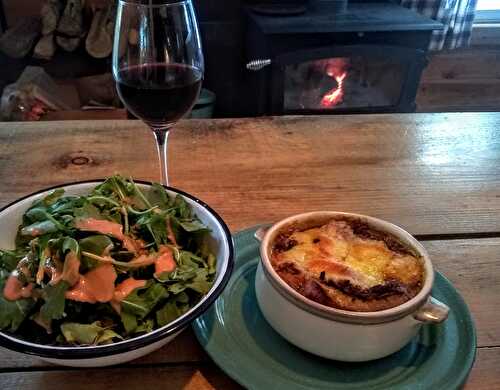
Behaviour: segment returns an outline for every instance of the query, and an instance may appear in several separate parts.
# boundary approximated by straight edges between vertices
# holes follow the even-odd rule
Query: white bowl
[[[172,322],[149,333],[137,337],[107,345],[73,347],[53,346],[43,345],[25,341],[7,332],[0,332],[0,345],[15,351],[37,356],[44,360],[58,364],[75,367],[93,367],[113,365],[129,361],[145,355],[157,349],[171,341],[189,324],[208,309],[220,294],[226,285],[230,277],[234,262],[233,257],[233,243],[229,229],[219,215],[202,201],[184,192],[167,186],[168,193],[174,196],[178,194],[183,196],[199,219],[211,230],[210,243],[211,248],[217,258],[217,269],[216,278],[211,289],[196,305],[183,315]],[[55,189],[61,188],[65,190],[66,195],[86,195],[103,180],[73,183],[46,189],[17,200],[0,210],[0,248],[5,249],[13,248],[17,228],[21,224],[22,216],[34,201],[44,197]],[[142,188],[147,188],[152,183],[135,181]]]
[[[423,323],[439,323],[447,318],[449,307],[430,297],[434,276],[434,271],[429,257],[423,246],[411,235],[399,227],[388,222],[363,215],[326,211],[321,211],[292,216],[277,223],[266,231],[256,235],[261,239],[261,260],[258,265],[255,283],[257,301],[264,316],[273,328],[290,342],[307,351],[323,357],[337,360],[355,362],[372,360],[384,357],[401,349],[415,336]],[[373,312],[357,312],[338,309],[323,305],[305,297],[288,285],[278,274],[271,265],[270,256],[273,243],[280,232],[284,232],[292,225],[303,229],[322,225],[332,219],[348,219],[360,221],[378,231],[387,233],[419,254],[422,259],[425,272],[425,278],[422,288],[416,296],[401,305],[389,309]]]

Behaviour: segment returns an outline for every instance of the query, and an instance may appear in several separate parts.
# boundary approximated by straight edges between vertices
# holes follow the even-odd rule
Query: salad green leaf
[[[35,301],[30,298],[25,298],[12,301],[7,300],[2,294],[0,297],[0,328],[12,332],[16,331],[29,314],[31,310],[35,305]],[[0,288],[3,292],[6,280],[10,274],[3,269],[0,269]]]
[[[106,250],[111,250],[115,247],[112,241],[107,235],[93,235],[82,239],[78,242],[81,252],[91,253],[95,255],[102,256]],[[98,262],[90,257],[82,254],[81,258],[82,266],[83,270],[89,270],[97,266]]]
[[[84,324],[67,322],[61,325],[61,332],[68,343],[71,343],[83,345],[93,345],[106,344],[112,342],[113,339],[123,339],[120,335],[110,329],[102,327],[100,322],[97,321],[91,324]]]
[[[163,326],[171,322],[180,316],[180,312],[175,302],[167,302],[163,307],[156,312],[156,318],[159,325],[159,326]]]
[[[13,271],[16,267],[19,261],[23,256],[13,251],[1,250],[0,251],[0,269],[3,269],[9,272]]]
[[[43,290],[44,297],[45,302],[40,309],[40,313],[41,317],[46,323],[50,323],[51,320],[63,318],[64,314],[65,302],[65,292],[69,289],[69,285],[66,281],[61,281],[55,285],[47,285]]]
[[[138,324],[137,317],[134,315],[122,310],[121,314],[120,312],[121,321],[125,330],[126,334],[130,334],[135,333],[138,328]]]
[[[150,205],[159,207],[163,209],[168,209],[171,202],[164,189],[160,184],[154,183],[149,191],[146,196],[148,201]]]
[[[56,190],[55,190],[44,198],[39,202],[42,205],[47,207],[52,205],[59,199],[63,196],[65,192],[64,189],[58,189]]]
[[[26,318],[31,310],[35,304],[35,300],[27,298],[21,299],[14,301],[8,301],[2,296],[0,299],[0,309],[1,313],[0,320],[0,328],[15,332]]]
[[[57,225],[53,221],[47,220],[45,221],[34,222],[33,224],[23,227],[20,232],[21,235],[34,237],[43,235],[49,233],[57,232],[59,229]]]
[[[166,288],[160,284],[153,282],[150,286],[143,289],[136,289],[122,301],[122,310],[128,313],[136,316],[140,319],[144,318],[156,305],[159,301],[169,296]]]

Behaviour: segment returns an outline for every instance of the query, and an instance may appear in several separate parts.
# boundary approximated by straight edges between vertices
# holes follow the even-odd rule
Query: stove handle
[[[271,64],[271,59],[256,59],[258,60],[253,60],[247,63],[246,65],[246,69],[253,71],[257,71]]]

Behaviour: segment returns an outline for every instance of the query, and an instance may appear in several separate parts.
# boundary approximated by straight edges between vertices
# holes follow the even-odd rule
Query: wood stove
[[[427,63],[427,47],[433,30],[442,28],[441,24],[393,3],[351,3],[345,13],[338,14],[317,7],[301,15],[281,17],[261,15],[247,10],[246,56],[250,90],[245,92],[251,94],[254,105],[252,110],[255,115],[307,114],[401,112],[411,112],[416,109],[415,98],[422,71]]]

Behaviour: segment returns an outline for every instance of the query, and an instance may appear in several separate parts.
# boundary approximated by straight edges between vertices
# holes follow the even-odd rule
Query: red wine
[[[188,65],[151,63],[123,68],[119,70],[117,80],[117,90],[122,101],[130,112],[147,123],[159,126],[176,122],[192,108],[198,96],[202,80],[202,71]]]

